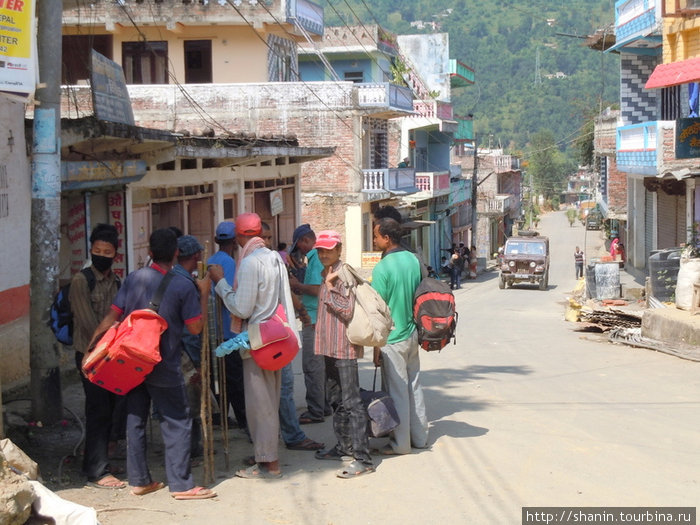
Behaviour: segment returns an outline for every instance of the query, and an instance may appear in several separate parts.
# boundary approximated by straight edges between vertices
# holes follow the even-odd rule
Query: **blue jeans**
[[[296,408],[294,400],[294,378],[291,362],[281,370],[281,390],[279,410],[280,433],[286,445],[294,445],[306,439],[306,436],[300,427],[298,418],[296,412]]]
[[[461,275],[462,269],[456,266],[452,268],[451,273],[451,287],[452,289],[456,289],[461,287]]]

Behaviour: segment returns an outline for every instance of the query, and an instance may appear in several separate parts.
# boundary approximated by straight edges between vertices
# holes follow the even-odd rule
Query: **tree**
[[[557,146],[555,142],[553,134],[549,131],[545,130],[534,135],[531,145],[532,149],[529,160],[529,169],[532,175],[534,186],[538,193],[542,195],[548,200],[559,193],[563,185],[564,179],[564,168],[565,162],[558,153]]]

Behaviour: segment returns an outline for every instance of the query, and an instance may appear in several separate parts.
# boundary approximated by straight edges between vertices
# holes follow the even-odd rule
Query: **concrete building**
[[[616,138],[620,115],[620,110],[612,110],[608,108],[600,115],[596,117],[594,125],[594,145],[595,165],[597,172],[597,201],[612,237],[618,237],[623,244],[627,245],[627,174],[618,169],[616,153]]]
[[[294,228],[301,218],[299,191],[301,163],[333,154],[333,146],[300,143],[293,131],[280,124],[277,101],[296,91],[297,98],[310,96],[301,86],[285,83],[297,79],[296,42],[317,37],[323,31],[323,9],[307,0],[259,3],[184,2],[170,0],[149,2],[138,1],[79,3],[64,3],[64,54],[67,58],[64,81],[68,84],[63,101],[63,115],[79,119],[94,112],[90,89],[84,85],[89,73],[90,54],[93,48],[122,66],[136,126],[175,132],[173,146],[165,154],[149,155],[143,176],[127,185],[121,198],[124,205],[128,271],[139,267],[145,259],[148,234],[154,228],[173,225],[212,244],[215,225],[244,211],[256,211],[272,227],[274,241],[290,241]],[[67,202],[66,209],[73,210],[72,202]]]
[[[700,150],[691,145],[695,137],[689,102],[695,88],[693,84],[700,79],[694,60],[700,58],[700,37],[697,30],[700,11],[693,0],[631,0],[617,2],[615,6],[615,36],[601,31],[589,39],[589,47],[607,52],[619,52],[621,65],[620,119],[616,135],[616,153],[617,169],[627,175],[627,226],[626,230],[628,270],[642,276],[648,272],[648,260],[652,251],[678,246],[688,240],[690,226],[698,220],[697,184],[700,173]]]

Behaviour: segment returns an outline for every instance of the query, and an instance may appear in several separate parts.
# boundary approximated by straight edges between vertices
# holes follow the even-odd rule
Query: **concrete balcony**
[[[474,84],[475,80],[475,71],[458,60],[454,59],[450,59],[449,62],[451,87],[465,87]]]
[[[651,121],[643,123],[618,127],[616,141],[617,169],[623,172],[630,172],[642,174],[655,175],[659,166],[663,164],[664,150],[663,130],[668,129],[672,137],[675,135],[675,121]],[[673,154],[673,143],[667,145],[668,153]]]
[[[454,140],[457,142],[463,142],[472,143],[474,139],[473,124],[473,120],[464,117],[454,116],[458,123],[457,131],[454,136]]]
[[[413,108],[416,118],[438,119],[445,120],[453,120],[454,118],[452,104],[445,102],[434,100],[415,100],[413,103]]]
[[[413,112],[413,99],[412,92],[408,88],[385,82],[383,83],[360,83],[355,85],[354,99],[357,106],[361,108],[383,109],[389,112],[398,112],[397,116],[402,116],[409,112]]]
[[[480,198],[477,201],[477,212],[480,214],[490,216],[503,216],[510,211],[512,196],[510,195],[497,195],[492,197]]]
[[[383,169],[362,169],[363,179],[362,192],[368,194],[377,193],[379,198],[385,198],[381,194],[387,192],[395,194],[409,194],[414,193],[418,190],[416,186],[416,173],[414,168],[385,168]]]
[[[661,44],[662,0],[618,0],[615,5],[615,45],[607,51],[623,48],[628,52],[638,52],[647,55],[649,48],[658,48]]]
[[[282,20],[291,25],[284,30],[303,37],[302,32],[297,29],[295,21],[308,32],[314,35],[322,35],[324,27],[324,14],[323,7],[308,0],[232,0],[233,5],[215,0],[155,0],[147,2],[143,0],[93,0],[87,4],[73,0],[64,0],[62,16],[63,26],[84,25],[87,17],[92,22],[102,22],[108,31],[118,31],[119,27],[146,26],[164,26],[169,30],[179,32],[184,26],[211,26],[213,22],[220,26],[229,25],[247,25],[248,22],[256,26],[264,24],[277,25]]]
[[[444,172],[422,172],[416,174],[416,187],[419,189],[420,197],[427,198],[435,197],[449,194],[451,191],[450,178],[450,171]]]

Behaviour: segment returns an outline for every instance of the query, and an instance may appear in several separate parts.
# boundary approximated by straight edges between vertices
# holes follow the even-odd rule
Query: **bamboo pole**
[[[202,390],[200,408],[200,414],[202,426],[204,481],[205,485],[213,484],[214,480],[214,466],[211,392],[211,358],[209,340],[209,333],[207,321],[208,316],[208,312],[202,312],[204,327],[202,337],[201,360],[201,382]],[[199,264],[199,277],[204,278],[206,271],[205,261],[207,260],[209,249],[209,242],[206,240],[202,260]]]

